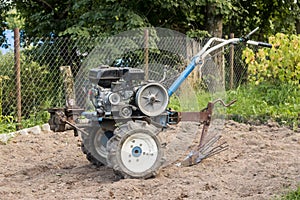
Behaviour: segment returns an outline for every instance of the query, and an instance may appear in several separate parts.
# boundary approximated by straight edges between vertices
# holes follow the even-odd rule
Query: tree
[[[139,0],[135,1],[129,0],[68,0],[64,1],[56,0],[15,0],[12,1],[21,15],[25,20],[25,29],[28,36],[49,36],[50,32],[57,36],[61,35],[68,36],[92,36],[111,35],[134,28],[148,26],[152,26],[168,28],[184,33],[190,32],[197,33],[201,30],[206,30],[212,35],[217,36],[221,36],[225,33],[235,32],[237,35],[241,35],[258,26],[261,26],[261,36],[273,34],[277,32],[294,33],[300,31],[299,0],[282,0],[278,1],[272,0],[260,0],[250,1],[230,0],[226,1],[220,0],[201,0],[189,1],[167,0],[163,1],[157,0]],[[2,0],[1,10],[7,11],[10,6],[10,1]],[[3,12],[0,17],[4,20],[6,12]]]
[[[300,30],[296,29],[297,26],[300,26],[299,22],[300,18],[299,14],[300,10],[300,4],[299,0],[279,0],[281,1],[273,0],[260,0],[250,1],[242,0],[244,1],[233,0],[233,5],[238,8],[237,12],[233,12],[228,18],[226,18],[224,23],[225,25],[225,32],[233,32],[237,35],[242,35],[248,32],[258,26],[260,27],[260,39],[264,38],[264,40],[268,36],[273,35],[279,32],[288,33],[296,33],[297,30],[298,35]]]
[[[0,18],[0,47],[2,43],[5,42],[5,38],[4,31],[6,30],[7,26],[7,24],[5,20],[7,15],[7,13],[12,7],[10,6],[12,6],[10,1],[4,0],[0,0],[0,11],[1,9]]]
[[[136,1],[126,0],[69,0],[62,2],[59,0],[30,0],[26,1],[18,0],[14,0],[16,7],[21,14],[25,19],[25,26],[27,35],[43,36],[53,32],[56,35],[79,35],[90,36],[109,35],[134,28],[148,26],[156,26],[170,28],[185,33],[191,30],[208,30],[214,35],[218,29],[218,35],[221,35],[222,26],[220,26],[224,16],[228,15],[233,7],[231,1],[211,0],[182,1],[172,0],[161,1],[157,0],[140,0]]]
[[[66,35],[97,36],[102,35],[113,34],[120,31],[147,25],[146,22],[142,15],[138,15],[134,10],[136,2],[130,1],[119,1],[119,2],[112,0],[77,0],[79,1],[68,0],[63,2],[59,0],[30,0],[25,2],[21,0],[15,0],[16,7],[25,19],[26,34],[34,36],[44,36],[52,33],[57,36],[62,35]]]

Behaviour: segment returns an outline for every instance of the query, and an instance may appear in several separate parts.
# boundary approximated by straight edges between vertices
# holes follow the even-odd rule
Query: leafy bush
[[[26,118],[30,117],[31,114],[39,111],[46,108],[50,104],[54,104],[48,102],[55,102],[60,101],[63,99],[58,90],[57,85],[63,86],[63,84],[59,84],[57,83],[59,79],[53,77],[57,77],[57,73],[51,72],[46,65],[41,66],[36,62],[32,61],[28,61],[24,56],[21,56],[21,84],[22,106],[22,116]],[[9,53],[0,56],[4,62],[1,62],[0,65],[1,70],[0,75],[2,77],[7,77],[4,80],[3,78],[0,90],[1,108],[2,112],[1,114],[6,116],[10,115],[14,116],[16,112],[16,105],[15,107],[16,98],[15,85],[14,64],[13,53]],[[58,80],[55,82],[52,80]]]
[[[58,106],[57,102],[63,102],[63,84],[59,82],[60,80],[58,74],[50,70],[48,65],[39,65],[37,62],[31,61],[22,54],[21,59],[21,73],[22,117],[22,127],[25,128],[39,124],[45,123],[49,119],[49,115],[45,109],[54,106]],[[0,65],[1,70],[0,73],[0,133],[10,132],[15,131],[16,125],[15,115],[16,113],[16,100],[14,62],[13,52],[0,55],[1,60]]]
[[[257,85],[265,81],[279,84],[284,83],[288,83],[292,85],[297,85],[300,89],[300,35],[287,35],[279,33],[274,36],[269,37],[269,42],[274,45],[272,49],[265,49],[267,48],[260,49],[256,52],[248,48],[243,52],[243,57],[248,65],[249,82],[253,82]]]

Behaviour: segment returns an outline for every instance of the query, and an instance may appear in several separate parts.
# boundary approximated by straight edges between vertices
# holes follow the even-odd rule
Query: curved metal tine
[[[228,107],[235,103],[237,100],[236,99],[232,101],[227,104],[221,99],[218,99],[213,102],[211,103],[215,104],[219,102],[220,103],[225,107]]]
[[[204,152],[208,149],[214,144],[221,138],[221,135],[217,135],[213,137],[207,142],[207,143],[200,147],[198,147],[198,151],[200,152]]]
[[[207,154],[205,158],[207,158],[217,154],[224,151],[228,149],[229,145],[225,145],[227,146],[223,146],[217,149],[216,149],[208,154]]]

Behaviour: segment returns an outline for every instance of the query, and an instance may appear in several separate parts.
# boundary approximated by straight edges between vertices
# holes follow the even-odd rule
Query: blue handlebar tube
[[[179,88],[182,83],[194,69],[195,68],[197,64],[196,61],[198,57],[194,57],[187,67],[186,68],[175,81],[170,87],[168,90],[168,95],[170,96]]]

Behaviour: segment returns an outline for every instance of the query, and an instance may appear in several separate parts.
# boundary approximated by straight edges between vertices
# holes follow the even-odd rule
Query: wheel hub
[[[125,140],[121,149],[121,159],[125,167],[129,170],[133,172],[143,172],[151,168],[155,163],[157,159],[158,155],[158,148],[156,143],[154,139],[150,136],[146,134],[142,133],[137,133],[130,136]]]
[[[159,131],[156,127],[144,121],[135,120],[137,121],[130,121],[124,124],[119,127],[114,131],[114,135],[107,143],[107,148],[108,152],[107,159],[108,166],[113,168],[116,174],[121,177],[126,178],[148,178],[157,175],[158,171],[165,161],[164,157],[164,150],[161,144],[161,138],[157,135]]]
[[[132,150],[132,154],[134,157],[138,157],[141,156],[142,152],[142,149],[138,146],[134,147]]]

